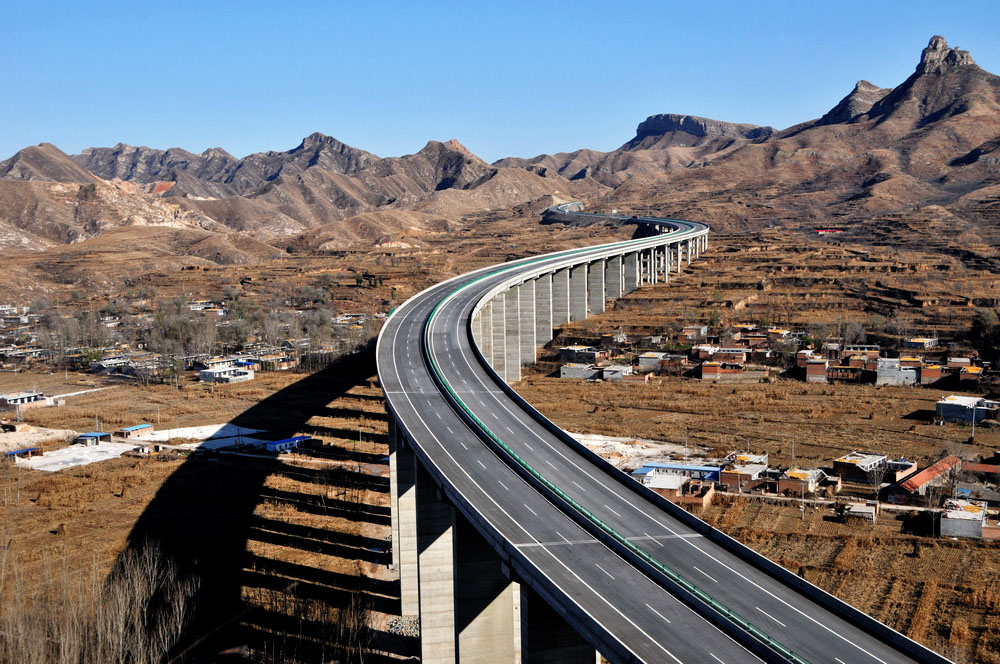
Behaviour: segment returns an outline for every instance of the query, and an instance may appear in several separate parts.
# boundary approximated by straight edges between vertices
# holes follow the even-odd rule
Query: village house
[[[934,348],[938,346],[938,338],[924,337],[915,337],[904,340],[903,348],[909,350],[924,350]]]
[[[595,364],[605,361],[610,357],[609,351],[604,349],[588,346],[574,345],[559,348],[559,360],[566,362],[571,362]]]
[[[0,395],[0,410],[22,410],[49,405],[43,392],[32,390],[30,391]]]
[[[823,470],[819,469],[790,468],[778,478],[777,490],[780,494],[796,496],[802,496],[815,494],[828,476]]]
[[[884,455],[872,454],[854,451],[834,460],[834,472],[849,481],[862,482],[867,482],[869,472],[885,465],[888,458]]]
[[[936,417],[940,420],[958,422],[972,425],[973,421],[980,422],[988,418],[996,419],[1000,410],[1000,402],[992,401],[979,397],[956,395],[949,395],[941,398],[936,404]]]
[[[569,362],[560,366],[560,378],[595,380],[601,377],[601,369],[592,364]]]
[[[916,497],[926,496],[931,489],[941,486],[949,480],[954,471],[961,468],[962,461],[958,456],[950,455],[920,471],[912,474],[902,481],[886,490],[886,497],[888,502],[898,504],[907,504]]]

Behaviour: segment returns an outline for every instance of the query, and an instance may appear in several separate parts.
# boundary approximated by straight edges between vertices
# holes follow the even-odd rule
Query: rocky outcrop
[[[892,88],[881,88],[865,80],[857,81],[855,88],[817,122],[818,126],[833,124],[846,123],[869,111],[876,103],[892,91]]]
[[[674,132],[681,132],[696,138],[714,139],[719,138],[742,138],[750,140],[756,140],[765,138],[774,132],[773,128],[749,124],[725,122],[696,116],[673,114],[660,114],[651,116],[639,124],[636,132],[636,136],[630,143],[641,142],[644,138],[663,135]]]
[[[976,65],[968,51],[961,50],[957,48],[949,48],[947,42],[943,37],[936,35],[931,38],[927,48],[922,51],[922,56],[916,70],[916,74],[940,73],[944,67]]]

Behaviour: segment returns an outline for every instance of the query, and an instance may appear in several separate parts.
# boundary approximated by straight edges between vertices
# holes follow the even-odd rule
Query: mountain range
[[[862,80],[823,116],[782,130],[676,114],[652,115],[638,125],[635,136],[614,151],[583,150],[486,163],[456,141],[431,141],[416,154],[383,158],[315,132],[289,151],[256,153],[239,159],[216,147],[198,154],[177,148],[162,150],[120,144],[68,156],[50,143],[26,148],[0,164],[0,246],[40,250],[86,241],[126,227],[167,227],[196,244],[213,235],[220,262],[258,260],[285,246],[328,249],[357,243],[418,242],[420,230],[462,223],[464,218],[540,200],[580,198],[597,205],[704,220],[722,230],[750,229],[764,224],[817,225],[869,225],[886,215],[929,214],[992,238],[1000,218],[1000,78],[977,66],[970,55],[935,35],[923,51],[913,75],[892,89]],[[252,251],[234,237],[253,239]],[[189,245],[179,241],[175,251],[184,252]]]

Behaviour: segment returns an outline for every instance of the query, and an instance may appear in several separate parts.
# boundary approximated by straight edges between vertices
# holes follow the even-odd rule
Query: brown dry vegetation
[[[190,621],[177,630],[164,648],[176,654],[189,649],[196,661],[216,661],[219,651],[239,652],[253,662],[359,660],[364,653],[392,659],[413,653],[414,639],[390,633],[388,619],[398,611],[398,589],[387,566],[389,534],[386,423],[380,388],[372,375],[372,354],[367,351],[359,361],[347,361],[318,374],[264,374],[254,383],[217,388],[214,396],[194,384],[181,391],[165,387],[115,387],[113,407],[101,420],[147,418],[159,403],[163,417],[183,416],[182,425],[232,420],[244,426],[262,426],[280,435],[311,434],[326,444],[309,455],[254,459],[221,455],[189,460],[119,459],[52,474],[3,465],[0,470],[0,617],[11,635],[37,636],[43,627],[52,638],[81,643],[71,635],[106,630],[96,611],[94,586],[116,587],[118,577],[110,573],[151,541],[182,584],[197,584]],[[55,661],[42,650],[29,648],[29,639],[0,636],[0,661]],[[33,417],[51,418],[64,426],[93,422],[88,405],[28,412]],[[86,642],[89,662],[122,661],[102,654]],[[66,596],[76,603],[52,600]]]
[[[1000,548],[995,543],[969,540],[932,540],[904,533],[909,515],[882,514],[876,526],[842,524],[831,509],[807,508],[803,517],[798,505],[780,506],[734,496],[720,501],[697,515],[794,572],[955,661],[984,664],[997,662],[998,633],[995,612],[1000,606]]]

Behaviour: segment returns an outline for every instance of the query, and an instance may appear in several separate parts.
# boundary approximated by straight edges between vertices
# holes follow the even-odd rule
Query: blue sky
[[[239,157],[255,151],[291,149],[307,134],[317,130],[385,157],[415,152],[431,139],[456,138],[486,160],[584,148],[612,150],[633,136],[636,124],[651,114],[673,112],[783,127],[822,115],[863,78],[885,87],[897,85],[911,73],[933,33],[968,51],[984,69],[1000,74],[1000,2],[638,2],[287,2],[7,2],[0,10],[0,90],[0,160],[28,145],[48,141],[68,152],[123,142],[160,148],[179,146],[197,152],[217,145]]]

